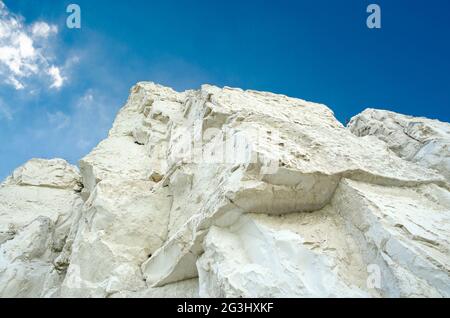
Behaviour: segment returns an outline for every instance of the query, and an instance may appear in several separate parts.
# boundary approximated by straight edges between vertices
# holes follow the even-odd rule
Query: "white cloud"
[[[12,76],[11,76],[7,78],[5,82],[15,87],[16,90],[21,90],[25,88],[25,86],[14,77]]]
[[[53,82],[50,87],[52,88],[56,88],[57,89],[62,87],[65,80],[65,78],[61,76],[61,73],[59,68],[54,66],[51,66],[48,71],[48,73],[51,77],[52,78]]]
[[[33,37],[37,38],[41,37],[42,38],[47,38],[52,35],[58,33],[58,29],[56,25],[50,25],[47,23],[43,21],[39,21],[39,22],[34,23],[31,28],[31,32],[33,36]]]
[[[18,90],[26,87],[28,81],[35,79],[41,80],[49,77],[52,81],[50,87],[57,89],[64,85],[65,79],[62,75],[61,68],[54,65],[49,53],[53,50],[53,43],[47,40],[51,36],[57,34],[58,28],[43,21],[37,22],[29,26],[27,26],[23,17],[10,12],[3,2],[0,0],[0,80]]]

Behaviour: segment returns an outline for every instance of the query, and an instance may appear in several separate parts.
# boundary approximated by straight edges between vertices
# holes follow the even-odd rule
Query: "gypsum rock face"
[[[448,248],[449,200],[448,191],[433,185],[424,185],[417,188],[398,188],[386,187],[347,180],[342,180],[330,206],[310,214],[300,213],[283,216],[247,215],[229,227],[212,227],[204,241],[204,252],[197,263],[200,280],[200,295],[208,297],[367,297],[448,297],[450,283]],[[367,289],[368,273],[374,268],[381,273],[379,286]],[[310,248],[314,253],[301,253]]]
[[[67,262],[70,262],[65,279],[62,285],[61,296],[66,297],[105,297],[121,291],[136,291],[146,287],[139,266],[164,243],[167,233],[168,212],[170,205],[170,197],[163,191],[159,193],[151,193],[152,182],[147,181],[116,179],[107,179],[99,183],[82,209],[82,217],[76,225],[77,231],[71,247],[71,252]]]
[[[153,161],[145,144],[140,142],[133,137],[133,133],[140,122],[145,120],[147,94],[153,98],[172,99],[171,94],[178,95],[174,91],[150,83],[148,93],[138,86],[134,88],[127,104],[119,113],[107,139],[102,142],[88,155],[80,161],[80,169],[85,187],[82,194],[86,201],[83,207],[79,224],[74,225],[75,237],[63,260],[70,264],[67,269],[67,274],[61,288],[61,297],[108,297],[120,292],[135,292],[147,288],[139,266],[166,241],[172,194],[165,188],[155,189],[155,185],[160,181],[160,175],[154,170],[159,162]],[[96,270],[91,270],[94,262]]]
[[[76,217],[82,203],[79,193],[81,180],[77,168],[62,160],[41,160],[33,159],[15,171],[0,187],[0,297],[50,297],[56,295],[64,275],[55,265],[55,261],[62,251],[70,231],[71,224]]]
[[[450,180],[450,124],[436,120],[432,120],[425,118],[420,118],[403,115],[388,111],[372,109],[368,109],[356,116],[349,123],[348,127],[356,136],[374,136],[387,143],[388,147],[399,156],[404,159],[418,163],[426,167],[434,169]]]
[[[434,185],[424,185],[412,188],[396,187],[398,188],[380,186],[345,179],[341,182],[332,201],[334,207],[345,220],[350,234],[360,242],[359,246],[364,258],[367,263],[376,265],[381,269],[382,277],[381,285],[379,289],[384,297],[449,297],[450,289],[450,243],[448,234],[450,229],[450,194],[448,190]]]
[[[445,253],[429,252],[426,256],[414,241],[417,235],[403,237],[392,234],[393,229],[408,228],[410,216],[398,219],[395,225],[380,223],[376,216],[377,210],[367,212],[367,204],[376,198],[389,200],[388,191],[412,190],[425,201],[413,214],[426,214],[429,203],[448,200],[448,185],[444,177],[433,171],[394,156],[384,142],[371,138],[358,138],[343,127],[326,106],[270,93],[204,86],[199,90],[180,93],[152,83],[139,83],[133,88],[128,102],[118,115],[107,139],[79,162],[84,186],[82,194],[85,203],[75,214],[63,250],[54,262],[64,280],[51,280],[46,295],[64,297],[150,297],[173,293],[178,297],[207,296],[246,297],[330,297],[343,296],[356,297],[441,296],[447,294],[448,259]],[[393,242],[413,240],[410,246],[398,248],[402,255],[395,257],[371,236],[360,233],[361,225],[353,218],[353,214],[367,216],[371,226]],[[368,288],[369,267],[377,265],[390,281],[385,285]],[[358,197],[346,188],[349,182],[387,189],[387,192],[369,191]],[[438,251],[446,248],[446,235],[440,235]],[[445,220],[449,213],[447,205],[441,203],[440,213]],[[415,252],[425,265],[417,266],[411,259]],[[402,195],[403,201],[393,202],[394,206],[401,206],[411,197]],[[429,231],[437,230],[431,225]]]
[[[448,191],[433,185],[425,185],[415,188],[393,188],[343,179],[330,205],[313,213],[295,213],[284,216],[275,216],[248,214],[229,227],[212,227],[204,241],[204,252],[197,262],[200,280],[200,295],[207,297],[378,297],[447,297],[450,291],[448,226],[450,197]],[[379,286],[368,288],[369,272],[374,268],[381,274]]]
[[[190,195],[192,199],[183,211],[187,222],[171,235],[165,245],[143,265],[143,271],[148,283],[155,287],[197,276],[196,260],[204,251],[202,243],[209,228],[214,225],[229,226],[242,214],[251,213],[278,214],[318,211],[329,203],[342,177],[388,186],[408,186],[413,187],[428,183],[445,184],[444,178],[431,171],[409,163],[392,155],[382,142],[365,143],[363,139],[355,138],[335,120],[330,110],[323,106],[268,93],[250,92],[227,88],[223,89],[208,86],[204,86],[194,101],[187,104],[186,116],[190,123],[201,121],[200,127],[218,127],[224,132],[214,139],[207,140],[206,150],[223,148],[227,129],[243,135],[241,149],[247,149],[247,144],[253,146],[251,158],[258,157],[257,161],[243,161],[239,166],[198,164],[189,166],[191,178]],[[264,174],[263,162],[267,157],[278,164],[274,172]],[[200,207],[190,204],[198,196],[202,196],[209,192],[207,201]],[[255,135],[255,126],[262,133],[263,137]],[[174,176],[174,187],[178,184],[178,178]],[[187,213],[191,206],[195,206],[195,211]],[[201,179],[210,170],[211,176]],[[172,178],[166,181],[170,188]],[[219,184],[214,184],[215,180],[220,180]],[[196,183],[195,179],[203,180]]]
[[[200,285],[200,297],[244,297],[248,298],[287,297],[367,297],[371,296],[356,285],[365,286],[367,275],[356,248],[353,242],[346,238],[339,217],[328,207],[312,214],[299,213],[281,217],[277,216],[247,215],[228,228],[212,227],[204,240],[204,253],[197,262]]]

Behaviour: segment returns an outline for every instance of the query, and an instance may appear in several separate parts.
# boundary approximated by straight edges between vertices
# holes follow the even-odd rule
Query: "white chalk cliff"
[[[368,110],[352,119],[348,128],[340,124],[327,106],[271,93],[208,86],[180,93],[153,83],[142,82],[134,87],[127,103],[119,113],[107,138],[79,163],[79,169],[62,160],[32,160],[18,169],[0,185],[0,297],[450,297],[450,124],[405,116],[385,111]]]

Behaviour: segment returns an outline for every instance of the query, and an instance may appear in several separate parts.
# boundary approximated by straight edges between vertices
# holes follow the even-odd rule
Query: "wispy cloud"
[[[65,128],[70,125],[71,119],[69,116],[60,111],[58,111],[54,113],[47,113],[47,116],[49,124],[57,130],[60,130]]]
[[[50,53],[53,49],[52,42],[47,39],[58,34],[58,28],[44,21],[39,21],[27,26],[24,18],[20,15],[15,14],[9,11],[5,4],[0,0],[0,78],[2,82],[13,87],[17,90],[21,90],[27,87],[29,81],[35,79],[46,82],[50,82],[49,88],[58,89],[62,87],[66,79],[62,74],[61,67],[55,65],[50,57]]]
[[[78,159],[83,155],[90,151],[101,139],[105,138],[118,109],[120,105],[106,94],[92,89],[88,89],[79,97],[71,101],[67,108],[64,109],[60,108],[37,115],[34,121],[30,124],[22,138],[29,140],[35,140],[37,144],[41,144],[42,140],[45,140],[47,148],[53,152],[58,152],[63,158],[74,158]]]
[[[120,103],[104,93],[93,89],[88,89],[84,94],[74,102],[71,111],[71,120],[70,134],[72,139],[76,140],[76,146],[81,153],[90,151],[101,139],[106,137],[107,133],[110,128],[117,111],[121,107]]]
[[[11,111],[7,104],[4,102],[2,98],[0,98],[0,119],[4,119],[9,120],[9,121],[13,119],[13,116]]]

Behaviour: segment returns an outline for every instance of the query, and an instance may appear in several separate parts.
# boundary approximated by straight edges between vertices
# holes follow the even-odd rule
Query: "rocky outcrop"
[[[387,143],[389,149],[405,160],[415,162],[428,168],[434,169],[444,176],[450,181],[450,124],[431,119],[407,116],[387,111],[371,109],[367,109],[362,113],[352,118],[349,124],[349,128],[356,136],[373,136]]]
[[[204,85],[200,90],[180,92],[145,81],[134,86],[127,103],[118,115],[108,137],[80,162],[80,178],[77,169],[62,161],[32,161],[16,171],[0,188],[0,225],[2,229],[0,272],[0,296],[63,297],[426,297],[450,297],[449,247],[450,195],[445,159],[449,148],[441,147],[432,156],[422,150],[430,140],[444,140],[437,132],[428,134],[420,145],[406,139],[393,146],[398,127],[382,128],[371,130],[372,115],[364,113],[352,120],[349,130],[342,126],[326,106],[276,94]],[[431,126],[444,135],[446,124],[419,119]],[[51,216],[42,214],[39,204],[56,209]],[[34,198],[40,201],[30,206],[27,191],[33,191]],[[379,111],[379,118],[401,116]],[[22,223],[16,214],[29,216]],[[379,119],[378,127],[386,125]],[[61,197],[62,202],[49,195]]]
[[[56,295],[64,276],[64,269],[56,263],[56,259],[63,249],[67,241],[71,226],[78,217],[83,203],[79,194],[81,181],[78,169],[61,160],[38,160],[34,159],[16,170],[0,187],[0,297],[50,297]]]

